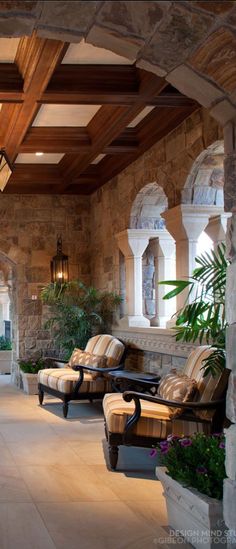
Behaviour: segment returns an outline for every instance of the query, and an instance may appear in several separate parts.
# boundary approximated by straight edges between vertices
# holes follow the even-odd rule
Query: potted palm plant
[[[53,330],[54,341],[59,349],[63,354],[63,359],[68,359],[76,347],[84,349],[90,337],[99,333],[105,333],[110,330],[114,313],[121,301],[120,296],[112,292],[100,291],[93,287],[88,287],[80,281],[74,280],[61,284],[51,283],[42,289],[41,296],[43,303],[49,305],[50,309],[50,317],[45,324],[45,328]]]
[[[157,449],[153,451],[153,455],[158,454],[160,465],[156,469],[156,473],[163,486],[167,509],[169,525],[180,535],[198,549],[212,549],[216,547],[226,546],[227,540],[227,529],[224,523],[222,502],[223,490],[223,482],[226,475],[224,462],[225,458],[225,448],[224,435],[218,434],[209,436],[199,433],[193,436],[180,438],[170,435],[166,440],[158,444]]]
[[[165,295],[163,299],[170,299],[182,292],[188,290],[185,307],[177,313],[176,325],[174,326],[176,341],[194,342],[211,344],[213,348],[213,352],[205,362],[204,367],[206,376],[210,371],[213,375],[219,370],[225,367],[226,358],[225,351],[225,337],[227,324],[225,316],[225,304],[226,270],[229,263],[225,256],[225,243],[217,246],[217,251],[207,252],[196,258],[197,266],[188,280],[175,280],[163,281],[158,284],[170,285],[175,287]]]
[[[12,345],[11,340],[4,337],[5,336],[0,336],[0,373],[3,374],[11,374],[12,354]]]

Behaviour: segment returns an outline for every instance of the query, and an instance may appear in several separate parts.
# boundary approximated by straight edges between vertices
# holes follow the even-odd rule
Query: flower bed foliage
[[[208,436],[199,433],[192,436],[179,438],[173,435],[168,436],[166,440],[159,443],[156,450],[152,451],[153,456],[158,454],[161,464],[167,467],[168,473],[174,480],[178,481],[186,487],[196,488],[200,492],[214,498],[222,499],[223,495],[223,481],[226,476],[225,467],[225,443],[223,434],[216,434]]]
[[[37,374],[41,369],[45,368],[45,360],[42,358],[38,358],[40,359],[32,360],[34,359],[23,360],[19,360],[19,366],[23,373],[26,373]]]

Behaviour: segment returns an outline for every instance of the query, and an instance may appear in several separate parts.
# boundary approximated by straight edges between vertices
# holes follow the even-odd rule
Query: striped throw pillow
[[[106,368],[107,364],[107,357],[104,355],[96,355],[82,350],[77,348],[75,348],[69,360],[68,365],[70,368],[75,369],[75,366],[81,365],[81,366],[85,365],[93,367],[104,368]],[[101,375],[97,372],[94,373],[90,372],[94,380]]]
[[[184,402],[191,401],[193,397],[196,390],[197,385],[196,381],[183,374],[179,373],[179,374],[174,371],[168,374],[161,379],[158,390],[158,394],[164,399]],[[171,413],[170,418],[172,419],[180,416],[184,412],[184,408],[178,407],[180,408],[171,408]]]

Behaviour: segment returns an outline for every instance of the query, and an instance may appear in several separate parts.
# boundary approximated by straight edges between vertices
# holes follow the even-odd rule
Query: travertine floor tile
[[[76,453],[82,462],[89,465],[104,465],[107,461],[103,446],[100,442],[83,442],[85,441],[77,442],[70,442],[69,440],[68,444],[71,449]],[[105,450],[106,453],[106,447]]]
[[[124,472],[118,472],[108,471],[105,466],[98,465],[93,467],[98,477],[104,484],[109,485],[114,492],[122,501],[127,500],[143,501],[148,500],[152,500],[156,501],[158,499],[160,483],[155,479],[152,478],[144,471],[141,478],[138,476],[129,476]]]
[[[43,502],[52,501],[56,502],[71,501],[104,501],[109,500],[114,501],[119,499],[109,486],[109,484],[105,484],[102,479],[98,477],[93,469],[86,465],[72,466],[63,465],[39,466],[24,466],[20,467],[20,471],[34,501]]]
[[[38,504],[38,508],[43,518],[57,549],[63,549],[68,546],[71,549],[78,549],[78,547],[85,549],[145,549],[155,549],[155,539],[160,532],[158,528],[153,528],[142,523],[124,502],[107,502],[89,502],[58,504]],[[166,549],[164,544],[162,549]]]
[[[21,476],[19,471],[16,466],[8,465],[0,466],[0,502],[31,502],[32,499],[24,481]]]
[[[58,438],[58,442],[52,442],[46,441],[30,443],[29,442],[25,443],[24,442],[16,443],[9,442],[8,445],[10,452],[13,457],[16,464],[21,465],[39,465],[62,464],[66,465],[79,464],[79,457],[73,450],[73,449],[64,444],[62,440]]]
[[[0,503],[0,537],[1,549],[56,549],[56,546],[53,542],[36,507],[33,503]]]
[[[35,441],[42,440],[45,444],[45,439],[52,442],[55,438],[59,442],[61,441],[53,429],[48,424],[41,422],[35,422],[33,418],[32,420],[27,422],[9,423],[0,425],[0,432],[2,436],[6,442]]]

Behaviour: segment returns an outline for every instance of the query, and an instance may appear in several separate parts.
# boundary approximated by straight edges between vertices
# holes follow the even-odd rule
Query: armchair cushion
[[[68,366],[73,369],[74,366],[82,365],[100,368],[106,368],[107,364],[107,357],[104,355],[99,355],[84,351],[78,348],[75,348],[69,360]],[[99,374],[95,372],[94,375],[91,371],[91,375],[93,379],[97,379],[98,376],[99,378]]]
[[[51,388],[66,394],[72,393],[79,378],[80,375],[81,374],[68,367],[64,368],[54,369],[45,369],[40,371],[38,375],[38,379],[40,383]],[[83,382],[79,390],[81,394],[86,392],[93,393],[107,391],[111,390],[111,386],[109,381],[105,378],[101,378],[94,379],[90,373],[85,372]]]
[[[171,420],[171,411],[168,406],[141,400],[141,416],[132,431],[132,435],[136,435],[144,437],[153,437],[159,439],[164,439],[170,434],[174,434],[181,437],[183,433],[187,436],[196,432],[203,432],[207,434],[209,431],[209,425],[206,423],[198,422],[197,420],[187,421],[183,419],[177,419]],[[122,394],[118,393],[104,395],[103,406],[107,429],[111,433],[119,433],[121,434],[125,432],[125,426],[128,419],[133,413],[135,408],[134,402],[127,402],[122,398]]]
[[[170,400],[186,402],[192,400],[197,387],[197,384],[195,380],[190,378],[186,375],[174,371],[162,377],[158,390],[158,395],[165,399]],[[178,407],[180,408],[169,408],[170,412],[170,419],[178,417],[184,412],[184,408]]]

